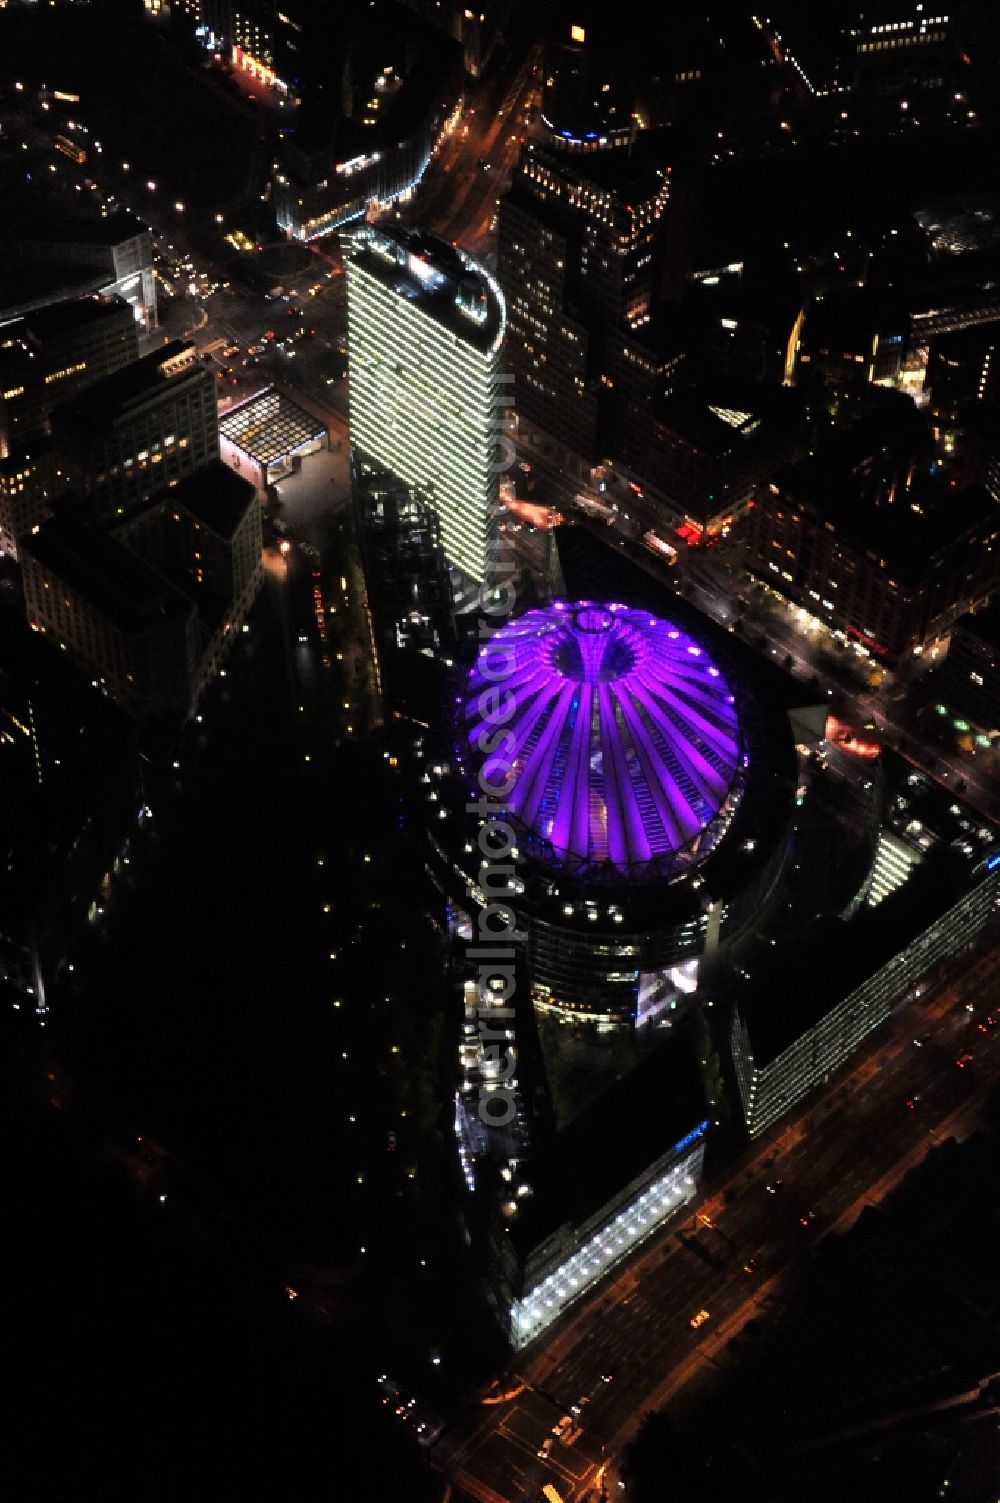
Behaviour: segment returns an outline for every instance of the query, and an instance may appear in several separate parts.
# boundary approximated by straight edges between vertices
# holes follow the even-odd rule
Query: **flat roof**
[[[41,207],[33,200],[15,195],[13,203],[8,201],[0,230],[0,243],[43,243],[55,245],[98,245],[112,248],[148,232],[147,228],[127,210],[118,208],[109,214],[70,217],[59,209]]]
[[[965,615],[955,624],[953,631],[960,629],[969,635],[974,636],[988,646],[995,648],[1000,647],[1000,599],[982,609]]]
[[[381,4],[375,10],[373,0],[341,0],[337,6],[313,5],[306,17],[309,58],[303,60],[304,75],[300,80],[302,103],[295,118],[294,141],[306,153],[328,148],[335,162],[371,152],[372,148],[391,151],[422,127],[427,114],[447,100],[447,86],[453,78],[457,90],[463,75],[462,45],[430,21],[403,4]],[[378,64],[392,64],[403,73],[403,83],[393,98],[379,109],[374,126],[367,126],[344,114],[340,78],[352,47],[364,54],[366,48],[375,47]]]
[[[51,339],[101,321],[115,314],[126,315],[134,321],[131,308],[127,301],[117,294],[105,294],[66,299],[32,311],[19,321],[29,334],[40,341]],[[9,327],[5,332],[5,337],[11,334]]]
[[[130,306],[124,299],[116,295],[64,299],[32,311],[0,327],[0,369],[12,373],[26,369],[35,363],[35,352],[31,347],[32,343],[43,345],[115,315],[127,314],[127,327],[134,323]]]
[[[211,531],[221,538],[230,539],[243,521],[249,506],[257,504],[255,487],[218,458],[184,479],[165,498],[167,505],[180,505]]]
[[[891,794],[908,798],[908,808],[898,819],[917,820],[934,841],[902,885],[874,907],[865,906],[850,920],[830,915],[798,931],[784,934],[777,949],[762,948],[749,964],[751,980],[733,992],[749,1038],[756,1066],[766,1066],[919,936],[983,878],[983,864],[994,846],[975,840],[959,823],[964,818],[978,828],[994,829],[990,821],[965,806],[954,794],[931,783],[926,776],[916,790],[906,780],[915,770],[894,752],[882,751]],[[967,856],[952,845],[954,839],[970,839],[974,855]],[[900,839],[896,826],[885,821],[881,830]]]
[[[105,377],[74,398],[56,408],[53,417],[53,428],[85,443],[110,427],[134,405],[138,405],[154,394],[170,395],[178,385],[195,377],[201,382],[211,380],[205,366],[197,360],[192,341],[173,340]],[[173,362],[181,362],[173,369],[168,368]]]
[[[276,388],[270,387],[229,409],[219,420],[219,434],[257,463],[267,465],[287,456],[308,443],[327,436],[327,428],[323,423]]]
[[[620,146],[591,151],[569,152],[533,143],[522,154],[513,186],[522,182],[527,175],[524,170],[532,160],[540,162],[555,176],[567,182],[588,183],[618,196],[626,209],[657,195],[663,188],[670,147],[669,131],[655,129],[637,132],[631,148]]]
[[[695,1048],[685,1030],[680,1029],[608,1088],[531,1158],[526,1175],[534,1193],[518,1203],[518,1214],[508,1225],[508,1233],[523,1258],[568,1221],[577,1227],[596,1215],[658,1159],[675,1147],[704,1122],[708,1114]]]
[[[20,550],[67,584],[125,632],[137,632],[168,618],[179,622],[196,613],[193,603],[156,571],[111,534],[64,513],[23,539]]]
[[[4,327],[14,320],[34,315],[58,300],[70,300],[97,292],[109,283],[112,275],[108,266],[98,267],[73,263],[26,262],[19,265],[0,265],[0,327]]]
[[[489,272],[460,247],[428,231],[417,228],[378,226],[356,229],[349,242],[350,260],[402,297],[419,304],[422,310],[467,343],[487,353],[497,348],[506,324],[505,302],[497,282]],[[465,311],[459,300],[467,297],[470,306],[477,303],[483,317]]]
[[[876,506],[866,497],[849,491],[850,481],[823,466],[820,455],[804,464],[776,474],[775,480],[784,494],[814,508],[824,522],[830,524],[842,538],[849,539],[859,551],[881,559],[894,576],[908,583],[924,579],[935,558],[948,551],[959,537],[985,524],[994,512],[1000,529],[1000,508],[982,485],[972,485],[958,492],[946,488],[946,483],[922,486],[890,505]]]

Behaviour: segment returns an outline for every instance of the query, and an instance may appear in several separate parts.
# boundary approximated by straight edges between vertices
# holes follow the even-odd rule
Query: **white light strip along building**
[[[477,584],[486,580],[499,497],[502,369],[506,315],[503,297],[493,277],[466,254],[437,237],[420,231],[366,226],[353,235],[347,258],[351,440],[355,461],[383,468],[411,487],[437,514],[447,561]]]
[[[698,1141],[696,1147],[626,1202],[623,1208],[590,1236],[557,1267],[512,1303],[508,1318],[511,1342],[516,1351],[535,1338],[613,1267],[699,1192],[705,1141]],[[697,1130],[699,1136],[708,1128],[707,1120]]]

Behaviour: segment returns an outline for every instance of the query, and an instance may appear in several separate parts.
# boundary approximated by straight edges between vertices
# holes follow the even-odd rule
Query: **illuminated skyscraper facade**
[[[487,579],[499,493],[505,303],[494,278],[467,255],[436,236],[417,231],[366,226],[355,235],[347,258],[351,441],[356,468],[381,469],[400,479],[437,514],[447,561],[477,584]]]
[[[610,453],[616,346],[622,331],[642,328],[650,319],[656,299],[661,223],[668,196],[668,175],[655,166],[658,148],[647,143],[651,157],[639,151],[565,152],[529,145],[522,154],[510,188],[500,203],[498,234],[498,275],[510,301],[509,364],[515,378],[515,402],[519,418],[593,461]]]

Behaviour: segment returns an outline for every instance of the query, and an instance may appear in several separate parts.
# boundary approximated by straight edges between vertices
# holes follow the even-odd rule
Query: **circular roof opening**
[[[671,879],[698,865],[721,840],[739,803],[745,762],[733,693],[704,648],[686,632],[645,610],[584,601],[536,608],[500,627],[480,652],[468,674],[458,707],[462,764],[477,773],[481,789],[508,789],[505,802],[527,852],[559,870],[611,880]]]

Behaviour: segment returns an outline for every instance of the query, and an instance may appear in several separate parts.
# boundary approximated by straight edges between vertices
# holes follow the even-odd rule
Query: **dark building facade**
[[[136,323],[128,304],[118,296],[96,296],[52,305],[0,328],[0,455],[5,455],[30,439],[49,432],[48,416],[53,407],[139,357]]]
[[[760,484],[797,451],[774,393],[755,383],[721,383],[685,386],[677,377],[684,373],[679,357],[644,346],[641,333],[622,343],[618,369],[616,417],[613,451],[616,461],[635,476],[664,513],[666,522],[691,541],[728,530],[747,507]]]
[[[131,840],[144,816],[144,798],[136,727],[116,706],[101,698],[63,655],[7,612],[0,621],[0,764],[5,792],[0,828],[5,858],[0,869],[0,983],[42,1015],[48,1010],[47,991],[60,974],[77,938],[98,915],[117,874],[128,860]]]
[[[130,306],[119,296],[95,296],[45,307],[0,329],[0,549],[16,560],[18,536],[49,515],[51,503],[62,486],[62,469],[57,449],[50,443],[52,408],[135,360],[139,354],[136,323]]]
[[[960,716],[981,732],[995,735],[1000,732],[1000,606],[992,605],[961,618],[952,628],[947,656],[944,663],[934,677],[941,698]]]
[[[29,625],[66,651],[107,696],[131,714],[187,716],[199,655],[199,625],[195,605],[119,541],[94,525],[66,516],[50,520],[25,540],[21,562]]]

